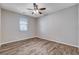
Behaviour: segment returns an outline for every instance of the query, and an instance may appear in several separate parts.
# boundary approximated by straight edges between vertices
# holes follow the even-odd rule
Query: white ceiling
[[[32,11],[31,10],[27,10],[27,8],[32,8],[33,10],[33,4],[31,3],[0,3],[1,8],[15,12],[19,13],[30,16],[35,17],[40,17],[45,15],[48,14],[52,13],[65,8],[75,5],[75,3],[37,3],[38,7],[38,8],[45,7],[47,9],[43,11],[40,11],[44,14],[32,15]]]

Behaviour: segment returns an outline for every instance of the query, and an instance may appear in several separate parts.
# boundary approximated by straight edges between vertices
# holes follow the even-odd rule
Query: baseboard
[[[52,41],[57,43],[65,45],[74,47],[79,48],[79,46],[69,44],[62,42],[54,40],[49,40],[47,41]],[[37,38],[47,40],[46,38],[41,38],[39,37]]]
[[[34,38],[30,38],[17,41],[12,42],[4,43],[0,45],[2,47],[7,46],[13,43],[16,43],[25,41],[31,39],[42,39],[47,40],[47,39],[36,37],[32,37]],[[52,41],[57,43],[66,45],[79,48],[79,46],[67,44],[63,42],[56,41],[52,40],[48,40],[48,41]]]
[[[21,40],[11,42],[1,43],[0,47],[8,46],[9,45],[15,43],[21,42],[31,39],[38,39],[38,37],[32,37],[34,38],[30,38]]]

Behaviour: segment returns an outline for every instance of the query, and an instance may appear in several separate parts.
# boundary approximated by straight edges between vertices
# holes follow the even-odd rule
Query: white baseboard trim
[[[75,45],[67,44],[67,43],[54,40],[49,40],[47,41],[51,41],[63,44],[70,46],[76,47],[79,48],[79,46]],[[20,40],[15,40],[17,41],[13,41],[2,43],[1,42],[0,46],[4,44],[11,43],[11,42],[22,41]],[[45,38],[35,37],[31,37],[34,38],[38,38],[48,40]],[[27,39],[31,39],[32,38],[27,38]],[[25,40],[24,38],[23,40]]]
[[[4,44],[15,42],[25,40],[27,40],[35,37],[30,37],[32,38],[26,38],[18,40],[11,41],[7,42],[1,42],[0,46],[2,46]]]
[[[54,40],[49,40],[45,38],[41,38],[41,39],[45,39],[46,40],[55,42],[63,44],[70,46],[76,47],[79,48],[79,46],[76,45],[72,45],[67,43]],[[38,38],[40,38],[39,36]]]

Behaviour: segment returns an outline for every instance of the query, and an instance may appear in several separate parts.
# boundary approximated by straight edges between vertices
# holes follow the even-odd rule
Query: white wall
[[[1,7],[0,9],[0,46],[1,44]]]
[[[27,18],[29,21],[29,31],[27,32],[20,32],[19,29],[19,19],[21,15],[10,11],[4,10],[2,8],[0,15],[1,13],[0,26],[0,32],[2,27],[2,41],[1,38],[1,34],[0,36],[0,40],[2,44],[10,42],[17,41],[24,39],[35,37],[38,37],[53,41],[58,41],[56,42],[64,43],[70,45],[79,46],[79,38],[77,38],[77,33],[79,36],[79,32],[78,29],[79,29],[78,25],[79,25],[78,21],[79,19],[76,19],[79,17],[78,14],[79,9],[78,11],[77,6],[72,6],[74,7],[67,8],[56,12],[46,16],[42,17],[38,19],[30,18],[32,17],[27,17]]]
[[[77,23],[78,25],[77,21],[78,22],[77,18],[78,14],[77,16],[78,11],[77,10],[77,6],[72,6],[74,7],[67,8],[56,12],[46,16],[42,17],[38,19],[38,36],[41,38],[47,39],[48,40],[55,41],[66,44],[70,45],[77,46]]]
[[[31,38],[35,37],[36,33],[34,32],[36,31],[35,27],[36,23],[35,25],[35,19],[30,17],[27,17],[29,25],[28,23],[28,26],[29,28],[27,32],[20,32],[19,29],[19,20],[21,15],[10,11],[4,10],[2,9],[1,11],[2,15],[1,13],[2,21],[2,44],[10,42],[17,41],[29,38]]]
[[[78,6],[78,47],[79,45],[79,4]]]

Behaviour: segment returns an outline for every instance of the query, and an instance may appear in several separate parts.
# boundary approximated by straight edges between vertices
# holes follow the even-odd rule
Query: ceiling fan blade
[[[34,9],[27,8],[27,10],[32,10]]]
[[[31,13],[34,14],[34,12]]]
[[[42,14],[42,12],[39,12],[39,14]]]
[[[41,8],[38,10],[46,10],[46,8]]]

